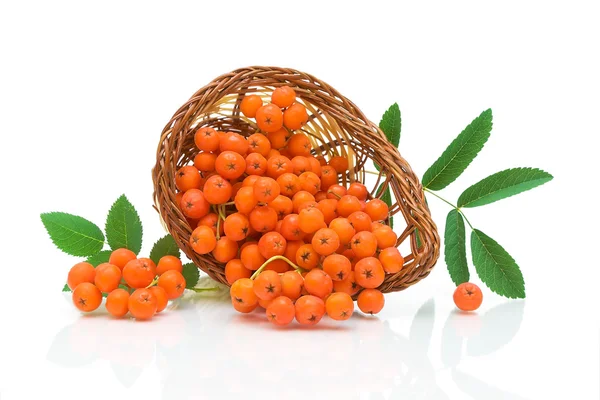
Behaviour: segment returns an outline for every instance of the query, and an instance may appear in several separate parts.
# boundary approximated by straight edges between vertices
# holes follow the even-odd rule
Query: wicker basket
[[[199,128],[209,126],[219,130],[233,131],[247,136],[259,130],[255,124],[240,113],[239,105],[246,93],[263,95],[266,99],[275,87],[288,85],[295,89],[299,101],[305,105],[310,116],[309,121],[301,130],[311,138],[315,156],[341,155],[349,159],[349,173],[339,178],[342,184],[357,181],[365,183],[365,167],[374,171],[370,160],[382,166],[381,172],[370,189],[372,197],[382,196],[383,189],[376,193],[382,183],[390,187],[394,203],[390,209],[390,215],[401,213],[407,224],[398,237],[398,245],[409,244],[403,252],[405,264],[400,272],[387,276],[380,288],[383,292],[400,291],[427,277],[439,257],[439,234],[425,202],[421,184],[409,165],[394,146],[388,142],[383,132],[374,124],[351,102],[327,84],[308,74],[291,69],[272,67],[249,67],[236,70],[217,78],[194,94],[174,115],[162,132],[157,152],[157,160],[153,172],[155,206],[168,230],[184,253],[202,270],[217,281],[227,284],[224,274],[224,265],[216,261],[210,254],[202,256],[195,253],[188,244],[192,229],[176,203],[175,173],[181,166],[189,164],[198,151],[194,144],[194,133]],[[417,246],[416,228],[420,239],[420,247]],[[396,229],[400,224],[400,219],[395,217]]]

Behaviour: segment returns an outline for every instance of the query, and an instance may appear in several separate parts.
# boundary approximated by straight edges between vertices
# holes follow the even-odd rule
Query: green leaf
[[[500,295],[510,298],[525,298],[525,289],[523,277],[519,267],[507,251],[494,240],[475,228],[471,235],[471,248],[473,260],[477,273],[481,280],[493,291]]]
[[[425,173],[422,180],[423,186],[432,190],[441,190],[457,179],[473,160],[482,148],[489,137],[492,127],[492,111],[489,109],[482,113],[469,124],[447,148],[443,153]]]
[[[468,282],[470,278],[466,254],[466,240],[464,219],[460,213],[455,208],[449,212],[446,222],[444,239],[445,245],[445,260],[452,280],[457,286],[464,282]]]
[[[163,256],[170,255],[180,258],[181,257],[180,250],[175,241],[173,237],[169,233],[156,242],[153,247],[150,254],[150,258],[156,265]]]
[[[109,261],[110,256],[112,252],[111,250],[104,250],[100,252],[87,258],[86,262],[87,262],[91,264],[95,267],[103,263],[108,263]]]
[[[401,113],[398,104],[394,102],[384,114],[379,124],[380,129],[384,132],[389,142],[398,148],[401,132]]]
[[[416,238],[417,249],[421,248],[422,246],[422,244],[419,231],[418,232],[418,228],[415,228],[415,232]]]
[[[142,245],[142,225],[138,214],[134,207],[124,194],[118,198],[109,211],[106,223],[106,234],[108,243],[111,249],[115,250],[119,248],[125,248],[130,250],[137,254],[140,252]]]
[[[62,290],[62,292],[71,292],[71,290],[68,285],[69,284],[65,284]]]
[[[59,249],[68,254],[75,256],[86,257],[98,253],[102,248],[104,244],[104,235],[98,226],[84,218],[70,214],[59,212],[45,213],[41,215],[41,219],[52,241]]]
[[[491,175],[468,188],[461,194],[458,200],[458,207],[474,207],[492,203],[499,200],[509,197],[534,188],[543,184],[553,179],[553,176],[546,172],[535,168],[526,168],[508,169]]]
[[[396,147],[398,147],[401,133],[401,115],[399,107],[397,103],[394,103],[384,114],[379,124],[380,129],[384,132],[388,141]],[[376,163],[374,163],[374,166],[377,171],[380,171],[380,166]]]
[[[186,288],[191,288],[195,287],[198,282],[199,278],[199,270],[197,266],[193,263],[188,263],[183,265],[183,269],[182,273],[186,281]]]

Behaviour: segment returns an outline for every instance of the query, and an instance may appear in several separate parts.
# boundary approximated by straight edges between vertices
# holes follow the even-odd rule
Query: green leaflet
[[[466,241],[464,220],[461,214],[455,208],[449,212],[447,217],[444,237],[445,251],[445,260],[452,280],[457,286],[464,282],[468,282],[470,278],[466,254]]]
[[[109,261],[110,256],[112,252],[111,250],[103,250],[98,253],[87,258],[86,262],[90,263],[91,264],[95,267],[103,263],[108,263]]]
[[[142,233],[143,235],[142,225],[138,214],[134,207],[124,195],[121,195],[112,206],[109,212],[106,223],[106,234],[108,243],[111,249],[115,250],[119,248],[126,248],[132,251],[137,255],[140,251],[142,246]]]
[[[69,284],[65,284],[62,290],[62,292],[71,292],[71,290],[68,285]]]
[[[395,103],[388,108],[388,109],[384,114],[379,124],[380,129],[384,132],[389,142],[396,147],[398,147],[401,134],[401,113],[398,105],[399,104]]]
[[[197,266],[193,263],[188,263],[183,265],[183,269],[182,273],[186,281],[186,288],[191,288],[195,287],[198,282],[199,278],[199,270]]]
[[[181,257],[180,250],[175,241],[173,237],[169,233],[167,235],[158,240],[154,245],[150,253],[149,257],[154,263],[158,264],[159,261],[163,256],[170,255],[180,258]]]
[[[59,212],[45,213],[41,215],[41,219],[52,241],[59,249],[68,254],[75,256],[85,257],[93,255],[99,252],[104,245],[104,235],[98,226],[84,218],[70,214]]]
[[[473,229],[471,236],[471,248],[473,261],[478,275],[483,282],[493,291],[500,295],[510,298],[525,298],[525,291],[524,280],[519,267],[507,251],[494,240],[477,229]]]
[[[489,176],[468,188],[461,194],[458,200],[458,207],[474,207],[492,203],[499,200],[509,197],[534,188],[543,184],[553,179],[553,176],[546,172],[535,168],[515,168],[502,171]]]
[[[425,173],[422,180],[423,186],[432,190],[441,190],[457,179],[473,160],[482,148],[489,137],[492,127],[492,111],[489,109],[482,113],[469,124],[447,148],[443,153]]]

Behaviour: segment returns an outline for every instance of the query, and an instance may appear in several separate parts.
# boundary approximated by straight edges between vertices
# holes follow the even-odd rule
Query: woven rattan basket
[[[194,145],[194,134],[197,129],[204,127],[236,132],[246,136],[258,131],[256,125],[241,114],[239,106],[244,96],[249,93],[267,96],[278,86],[287,85],[295,89],[299,101],[305,105],[310,115],[309,121],[301,130],[311,138],[315,156],[341,155],[349,159],[349,174],[339,177],[341,184],[357,181],[365,183],[365,168],[374,171],[371,161],[381,166],[381,173],[367,185],[373,197],[382,196],[381,184],[391,189],[394,203],[390,209],[390,214],[401,214],[407,224],[402,225],[399,217],[395,218],[396,230],[399,234],[398,244],[409,250],[403,251],[405,264],[400,272],[387,276],[380,288],[383,292],[400,291],[427,277],[439,257],[439,236],[425,201],[421,184],[409,165],[396,148],[388,142],[383,132],[373,123],[350,101],[329,85],[311,75],[288,68],[266,67],[249,67],[233,71],[217,78],[196,92],[174,115],[162,132],[158,147],[156,164],[153,169],[154,195],[155,206],[161,216],[165,226],[183,252],[202,270],[217,281],[227,284],[224,274],[224,265],[216,261],[210,254],[201,256],[195,253],[188,244],[192,229],[177,205],[176,198],[175,173],[181,166],[189,164],[198,151]],[[417,246],[417,229],[420,241]]]

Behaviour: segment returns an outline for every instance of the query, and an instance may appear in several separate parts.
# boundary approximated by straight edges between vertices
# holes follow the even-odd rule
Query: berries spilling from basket
[[[249,312],[260,306],[266,309],[268,318],[276,324],[287,324],[295,317],[301,324],[316,324],[326,312],[332,319],[348,319],[355,308],[352,297],[358,293],[358,307],[365,312],[375,314],[383,308],[383,294],[377,289],[384,281],[386,274],[395,274],[401,270],[404,260],[397,248],[397,236],[387,224],[389,209],[384,201],[370,198],[367,188],[361,183],[348,181],[348,156],[321,149],[326,156],[315,157],[310,136],[300,130],[310,118],[305,106],[296,100],[295,91],[285,85],[274,90],[269,103],[265,104],[262,96],[246,95],[238,107],[249,123],[256,124],[258,131],[247,138],[238,133],[218,131],[210,127],[199,127],[194,138],[199,151],[191,165],[180,167],[175,177],[177,203],[193,229],[189,243],[193,251],[225,265],[225,276],[231,287],[232,304],[239,312]]]
[[[105,305],[108,312],[115,317],[124,317],[128,312],[135,318],[139,320],[146,320],[161,312],[167,307],[168,301],[180,297],[185,290],[186,282],[182,272],[183,268],[181,260],[176,257],[168,255],[161,258],[157,266],[150,258],[139,258],[129,249],[117,249],[111,253],[109,262],[101,264],[96,267],[87,262],[78,263],[71,268],[68,274],[67,284],[72,291],[72,299],[75,306],[83,312],[90,312],[95,310],[101,305],[103,293],[107,295]]]

